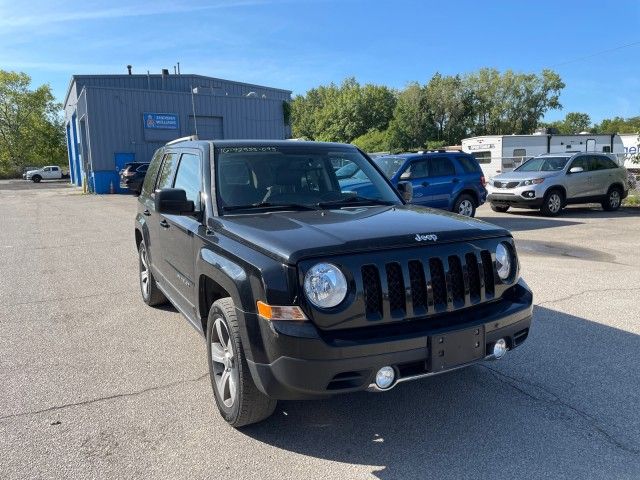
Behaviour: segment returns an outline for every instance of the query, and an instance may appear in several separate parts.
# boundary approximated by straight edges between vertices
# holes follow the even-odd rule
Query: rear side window
[[[479,164],[476,160],[469,156],[457,156],[456,158],[462,167],[465,173],[477,173],[481,171]]]
[[[592,170],[603,170],[608,169],[617,168],[617,165],[610,159],[606,157],[602,156],[592,156]]]
[[[187,199],[193,201],[195,206],[196,211],[200,211],[201,173],[200,157],[196,154],[186,153],[181,156],[175,178],[174,187],[185,190]]]
[[[148,168],[147,173],[144,180],[142,188],[142,194],[149,195],[153,193],[157,175],[162,162],[162,150],[158,150],[154,155],[150,164]]]
[[[446,176],[451,176],[455,175],[455,168],[453,164],[449,158],[440,156],[430,159],[429,164],[429,177]]]
[[[176,169],[178,157],[177,153],[168,153],[164,158],[158,176],[156,184],[156,190],[166,188],[170,188],[172,184],[174,175]]]

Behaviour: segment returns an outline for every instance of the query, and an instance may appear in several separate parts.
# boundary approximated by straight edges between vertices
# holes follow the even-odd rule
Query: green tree
[[[456,143],[467,134],[467,128],[472,112],[472,99],[470,91],[466,88],[459,76],[443,76],[436,72],[424,89],[427,103],[432,121],[436,129],[436,140],[451,144]]]
[[[548,123],[541,123],[540,126],[549,127],[554,129],[561,134],[577,134],[584,131],[589,131],[591,127],[591,120],[589,115],[585,113],[571,112],[566,115],[564,119]]]
[[[627,134],[640,132],[640,116],[625,118],[617,116],[611,119],[603,119],[601,123],[594,125],[593,132],[596,133],[623,133]]]
[[[423,147],[431,136],[436,134],[427,102],[426,89],[416,82],[409,84],[399,93],[396,106],[394,111],[393,118],[390,123],[388,133],[388,140],[390,149],[399,150],[406,150]]]
[[[389,145],[388,135],[387,131],[372,130],[354,139],[352,143],[354,144],[366,152],[372,153],[379,152],[385,152],[390,150]]]
[[[61,105],[55,102],[50,87],[44,84],[32,90],[30,77],[24,73],[0,70],[0,173],[4,176],[18,173],[27,165],[65,164],[66,151],[63,122],[61,116]]]
[[[292,103],[293,135],[297,137],[305,137],[316,140],[350,142],[371,130],[385,130],[391,120],[396,101],[394,92],[387,87],[369,84],[362,86],[353,78],[346,78],[340,86],[333,84],[322,86],[310,90],[303,96],[297,96]]]

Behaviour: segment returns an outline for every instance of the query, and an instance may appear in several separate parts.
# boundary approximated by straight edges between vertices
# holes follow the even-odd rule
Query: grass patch
[[[637,190],[631,190],[629,193],[628,197],[622,202],[622,206],[629,207],[640,207],[640,192]]]

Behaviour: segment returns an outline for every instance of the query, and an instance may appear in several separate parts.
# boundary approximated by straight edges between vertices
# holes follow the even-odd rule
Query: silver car
[[[488,195],[487,199],[495,212],[506,212],[510,207],[538,209],[547,216],[554,216],[559,214],[565,205],[581,203],[600,203],[603,209],[609,211],[617,210],[628,192],[627,170],[618,165],[610,155],[591,152],[550,153],[538,156],[528,160],[512,172],[500,174],[491,179],[487,184]]]

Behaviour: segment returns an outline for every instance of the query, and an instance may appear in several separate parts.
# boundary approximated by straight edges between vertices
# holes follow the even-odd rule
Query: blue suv
[[[382,156],[372,159],[396,187],[400,181],[411,181],[413,188],[413,204],[448,210],[465,216],[474,217],[476,208],[486,201],[485,179],[480,166],[474,157],[465,153],[454,151],[439,151],[435,152],[412,153]],[[353,168],[351,163],[335,171],[341,186],[357,192],[361,195],[366,196],[367,183],[366,178],[358,178],[363,173]]]

